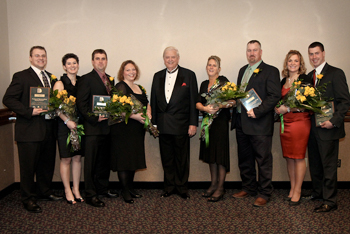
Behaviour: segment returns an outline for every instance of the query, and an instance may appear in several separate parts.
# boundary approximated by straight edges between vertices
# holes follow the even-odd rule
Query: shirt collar
[[[326,61],[323,62],[323,63],[316,68],[315,68],[317,76],[319,73],[320,75],[326,63]]]

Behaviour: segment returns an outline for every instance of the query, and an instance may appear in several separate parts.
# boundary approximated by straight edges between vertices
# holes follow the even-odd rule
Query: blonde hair
[[[218,56],[214,55],[213,55],[209,57],[207,63],[207,65],[210,60],[214,60],[216,63],[219,69],[220,67],[221,69],[221,60]]]
[[[286,56],[286,57],[283,64],[283,69],[281,73],[282,75],[282,77],[289,77],[289,72],[287,64],[288,64],[288,60],[289,60],[291,56],[296,55],[299,57],[300,65],[299,69],[298,74],[305,74],[307,69],[306,68],[305,63],[303,57],[299,51],[295,50],[290,50]]]

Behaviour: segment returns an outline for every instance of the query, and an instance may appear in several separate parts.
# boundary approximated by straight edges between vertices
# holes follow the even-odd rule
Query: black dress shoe
[[[52,195],[43,196],[39,196],[37,199],[37,200],[42,201],[56,201],[63,200],[63,197],[62,196],[58,196],[51,194]]]
[[[130,191],[129,189],[129,192],[132,198],[142,198],[143,196],[135,191],[136,190],[131,189]]]
[[[85,202],[90,205],[96,207],[105,207],[105,203],[98,199],[100,198],[96,197],[93,197],[91,198],[86,198],[86,201]]]
[[[172,195],[174,193],[170,192],[163,192],[160,197],[168,197]]]
[[[314,209],[314,212],[318,213],[327,212],[331,212],[329,211],[335,210],[337,209],[337,205],[331,206],[326,204],[322,204],[321,206]]]
[[[130,190],[123,190],[122,193],[121,192],[124,202],[131,204],[135,203],[134,202],[134,200],[133,200],[131,195],[129,191]]]
[[[38,205],[37,205],[35,201],[31,200],[25,203],[22,204],[24,204],[24,208],[28,211],[32,213],[41,213],[42,211],[41,207]]]
[[[187,193],[183,193],[179,195],[181,196],[180,197],[186,200],[191,198],[190,197]]]
[[[295,202],[291,200],[289,201],[289,205],[292,206],[297,206],[301,204],[301,196],[299,200]]]
[[[99,197],[116,198],[119,197],[119,194],[114,192],[108,191],[107,192],[103,194],[99,194]]]

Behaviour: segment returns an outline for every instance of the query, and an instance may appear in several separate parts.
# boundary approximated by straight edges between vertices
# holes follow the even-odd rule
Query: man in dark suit
[[[56,151],[56,142],[54,133],[55,121],[51,119],[48,115],[40,115],[48,110],[30,107],[30,87],[53,87],[55,80],[51,77],[51,73],[44,70],[47,64],[47,56],[45,48],[41,46],[35,46],[31,48],[29,59],[32,67],[14,74],[12,81],[3,98],[3,104],[16,113],[17,118],[15,126],[15,139],[17,142],[20,167],[20,181],[21,199],[25,207],[29,212],[38,213],[42,212],[41,207],[37,205],[36,200],[60,200],[64,198],[55,196],[50,188],[54,171]],[[36,183],[35,185],[34,176],[36,177]]]
[[[116,197],[119,195],[112,193],[108,190],[110,171],[110,127],[109,129],[107,118],[93,115],[92,104],[93,106],[93,95],[106,96],[110,96],[111,88],[114,84],[114,79],[104,72],[107,66],[107,55],[105,51],[101,49],[95,49],[92,54],[92,64],[94,69],[89,73],[84,75],[78,80],[77,97],[77,106],[84,119],[84,129],[86,138],[85,145],[84,178],[85,181],[86,203],[96,207],[103,207],[106,205],[99,199],[98,195],[103,195],[109,197]]]
[[[196,134],[198,119],[198,113],[195,106],[198,92],[196,76],[194,72],[178,65],[179,59],[179,55],[178,50],[174,47],[168,47],[164,50],[163,57],[166,69],[160,71],[155,74],[153,79],[151,97],[152,117],[152,121],[158,128],[160,132],[159,140],[162,163],[164,171],[164,191],[160,197],[167,197],[176,192],[184,199],[189,199],[188,188],[189,167],[190,153],[190,138]]]
[[[313,210],[318,213],[327,212],[337,209],[337,166],[339,147],[339,139],[345,137],[344,122],[344,117],[350,106],[350,96],[346,78],[344,73],[341,69],[331,66],[325,62],[325,53],[323,44],[319,42],[314,42],[308,47],[308,51],[310,62],[315,69],[308,74],[313,80],[316,87],[328,83],[326,90],[323,96],[326,98],[331,98],[334,104],[334,110],[333,117],[329,120],[322,122],[318,128],[314,117],[311,118],[311,129],[308,146],[308,152],[310,171],[313,187],[312,195],[307,199],[317,200],[323,200],[323,204]]]
[[[261,46],[260,42],[256,40],[248,41],[246,54],[249,64],[240,69],[237,81],[238,85],[247,84],[246,91],[253,88],[261,99],[262,103],[258,106],[248,111],[238,102],[237,108],[233,110],[231,130],[236,127],[236,134],[238,149],[238,156],[241,179],[242,179],[242,191],[233,195],[234,198],[243,198],[249,196],[258,196],[254,203],[255,207],[265,206],[269,199],[273,190],[272,181],[272,155],[271,151],[272,145],[272,139],[274,124],[274,108],[281,97],[280,80],[278,69],[263,62],[261,58],[262,54]],[[256,176],[255,161],[257,162],[258,168],[258,181],[256,181]]]

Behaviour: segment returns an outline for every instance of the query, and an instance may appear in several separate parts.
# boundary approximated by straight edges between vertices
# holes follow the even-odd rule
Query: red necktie
[[[315,81],[316,81],[316,77],[315,72],[316,72],[314,68],[313,73],[313,86],[315,87],[316,86]]]
[[[106,89],[108,93],[109,95],[111,90],[111,85],[108,80],[106,76],[107,75],[103,75],[102,78],[102,80],[105,86],[106,86]]]

